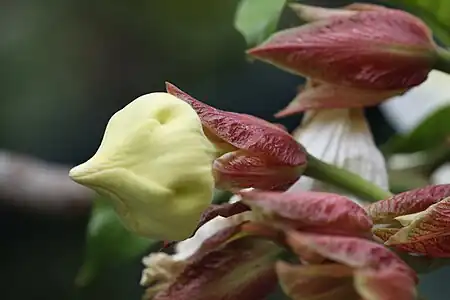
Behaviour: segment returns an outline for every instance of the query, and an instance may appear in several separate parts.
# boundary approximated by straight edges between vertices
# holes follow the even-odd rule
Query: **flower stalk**
[[[322,161],[310,154],[307,154],[307,159],[308,163],[304,175],[329,183],[348,191],[360,197],[372,202],[388,198],[393,195],[391,193],[386,191],[366,180],[354,173],[327,163]]]
[[[439,47],[437,49],[437,60],[435,64],[435,69],[448,73],[450,73],[450,51],[446,49]]]

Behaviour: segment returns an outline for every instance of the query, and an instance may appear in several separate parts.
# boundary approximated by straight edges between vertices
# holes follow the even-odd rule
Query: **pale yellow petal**
[[[399,221],[402,226],[408,226],[416,219],[421,217],[424,213],[425,212],[420,212],[416,213],[407,215],[400,216],[395,218],[395,220]]]
[[[112,200],[119,215],[127,227],[137,233],[148,237],[175,240],[181,240],[188,237],[195,229],[202,212],[210,203],[212,197],[214,181],[211,168],[214,157],[214,148],[203,133],[201,122],[195,111],[186,103],[167,93],[153,93],[139,97],[112,116],[106,128],[102,142],[96,154],[88,161],[72,169],[69,174],[73,180],[89,187]]]

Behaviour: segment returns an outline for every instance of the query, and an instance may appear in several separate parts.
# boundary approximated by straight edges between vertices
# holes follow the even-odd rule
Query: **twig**
[[[0,151],[0,203],[18,209],[38,213],[62,215],[73,215],[86,213],[90,206],[94,194],[88,189],[71,181],[68,175],[69,167],[62,165],[43,161],[29,156],[12,153],[5,151]]]

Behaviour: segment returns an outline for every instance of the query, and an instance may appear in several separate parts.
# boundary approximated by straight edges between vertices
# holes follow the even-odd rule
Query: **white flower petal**
[[[140,284],[143,286],[153,286],[147,289],[146,293],[155,293],[167,286],[171,279],[177,276],[183,270],[186,265],[186,260],[194,254],[199,249],[203,242],[221,230],[228,227],[239,224],[245,221],[255,220],[251,211],[247,211],[226,218],[221,216],[218,216],[201,226],[192,237],[178,243],[175,248],[176,253],[171,255],[161,252],[148,254],[142,261],[145,267],[142,273]]]
[[[356,109],[334,109],[328,110],[311,111],[307,113],[300,127],[293,134],[297,141],[301,143],[307,150],[311,154],[322,160],[358,174],[365,179],[378,185],[383,189],[388,190],[388,179],[385,161],[383,156],[374,143],[372,135],[362,110]],[[342,194],[346,194],[335,187],[311,178],[303,176],[289,190],[307,190],[333,192]],[[352,195],[348,195],[353,201],[358,199]]]
[[[180,242],[176,246],[176,253],[172,257],[173,259],[178,261],[187,259],[195,253],[200,247],[204,241],[211,237],[218,232],[223,229],[231,226],[236,225],[244,221],[253,220],[253,214],[251,211],[247,211],[226,218],[221,216],[218,216],[201,226],[192,237]]]
[[[234,195],[229,199],[228,203],[234,203],[238,202],[242,200],[242,197],[239,195]],[[255,188],[245,188],[247,189],[243,189],[243,191],[250,191],[254,189]]]

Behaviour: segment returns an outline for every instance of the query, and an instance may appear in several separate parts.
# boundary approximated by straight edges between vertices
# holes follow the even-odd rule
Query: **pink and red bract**
[[[190,104],[198,114],[204,127],[205,134],[216,147],[224,152],[214,161],[213,170],[217,187],[230,190],[247,188],[251,187],[270,190],[275,189],[283,189],[293,183],[299,178],[306,166],[306,153],[302,146],[287,132],[279,126],[253,116],[220,110],[212,107],[195,99],[172,84],[166,83],[167,92]]]
[[[266,298],[274,289],[278,280],[286,294],[293,299],[306,299],[319,297],[324,300],[339,299],[338,296],[345,296],[347,300],[375,299],[380,300],[393,299],[410,300],[414,299],[417,280],[415,273],[399,258],[387,248],[368,239],[368,234],[371,230],[371,221],[364,209],[346,198],[338,195],[318,192],[295,193],[257,191],[241,191],[242,203],[226,204],[213,207],[205,213],[204,220],[209,219],[217,213],[229,215],[232,210],[238,213],[245,211],[250,207],[255,217],[255,221],[247,221],[221,230],[205,241],[197,252],[185,262],[184,268],[157,289],[149,287],[148,299],[161,300],[208,299],[223,300],[236,299],[261,300]],[[298,264],[283,262],[277,257],[285,250],[298,257]]]
[[[370,205],[367,210],[376,224],[386,224],[390,227],[382,227],[374,229],[374,234],[384,241],[386,245],[405,252],[419,254],[431,257],[450,257],[450,239],[448,235],[450,228],[450,184],[444,184],[425,187],[398,194],[390,198]]]
[[[262,217],[266,219],[279,224],[283,224],[291,228],[313,232],[324,232],[344,235],[365,236],[371,231],[372,226],[372,222],[363,208],[346,197],[335,194],[320,192],[287,192],[283,193],[262,191],[241,191],[240,193],[243,197],[243,202],[257,211],[261,213]]]
[[[436,44],[433,40],[431,31],[421,20],[410,14],[399,10],[364,4],[355,4],[342,9],[327,9],[303,5],[291,5],[301,18],[311,22],[305,25],[277,32],[261,45],[247,51],[251,56],[290,72],[307,78],[312,81],[294,100],[288,108],[278,113],[277,117],[281,117],[311,109],[373,106],[393,96],[398,95],[425,81],[437,58]]]
[[[416,292],[415,287],[418,281],[414,272],[395,254],[381,245],[361,238],[330,235],[323,235],[289,232],[287,235],[289,244],[300,258],[310,257],[315,253],[314,261],[304,261],[309,264],[295,265],[282,262],[278,262],[276,268],[283,290],[293,299],[311,299],[332,300],[336,299],[357,300],[365,299],[376,300],[410,300],[415,299]],[[316,265],[317,256],[322,257],[324,262]]]
[[[414,271],[386,246],[410,253],[417,253],[433,257],[450,257],[450,240],[447,233],[450,228],[450,185],[431,186],[399,194],[363,208],[342,195],[318,192],[282,192],[299,178],[307,163],[307,152],[284,128],[253,116],[216,109],[194,98],[170,83],[166,83],[167,92],[190,104],[196,111],[202,123],[205,135],[216,147],[217,155],[212,167],[217,187],[235,192],[242,197],[242,201],[234,204],[214,205],[203,214],[199,227],[204,226],[216,216],[230,217],[250,212],[254,218],[220,230],[204,241],[199,249],[171,276],[166,276],[158,287],[148,287],[147,299],[162,300],[239,300],[263,300],[280,283],[284,291],[291,299],[350,300],[415,300],[418,280]],[[277,32],[264,43],[248,51],[251,56],[290,72],[307,78],[307,83],[291,104],[275,116],[280,117],[313,109],[348,108],[359,108],[376,105],[425,81],[437,58],[436,46],[429,29],[422,21],[408,13],[379,6],[358,3],[339,9],[329,9],[293,4],[292,9],[310,24]],[[278,256],[283,252],[287,252],[296,257],[296,263],[281,261]],[[386,245],[375,242],[376,238],[381,239]],[[240,190],[250,187],[258,190]]]

